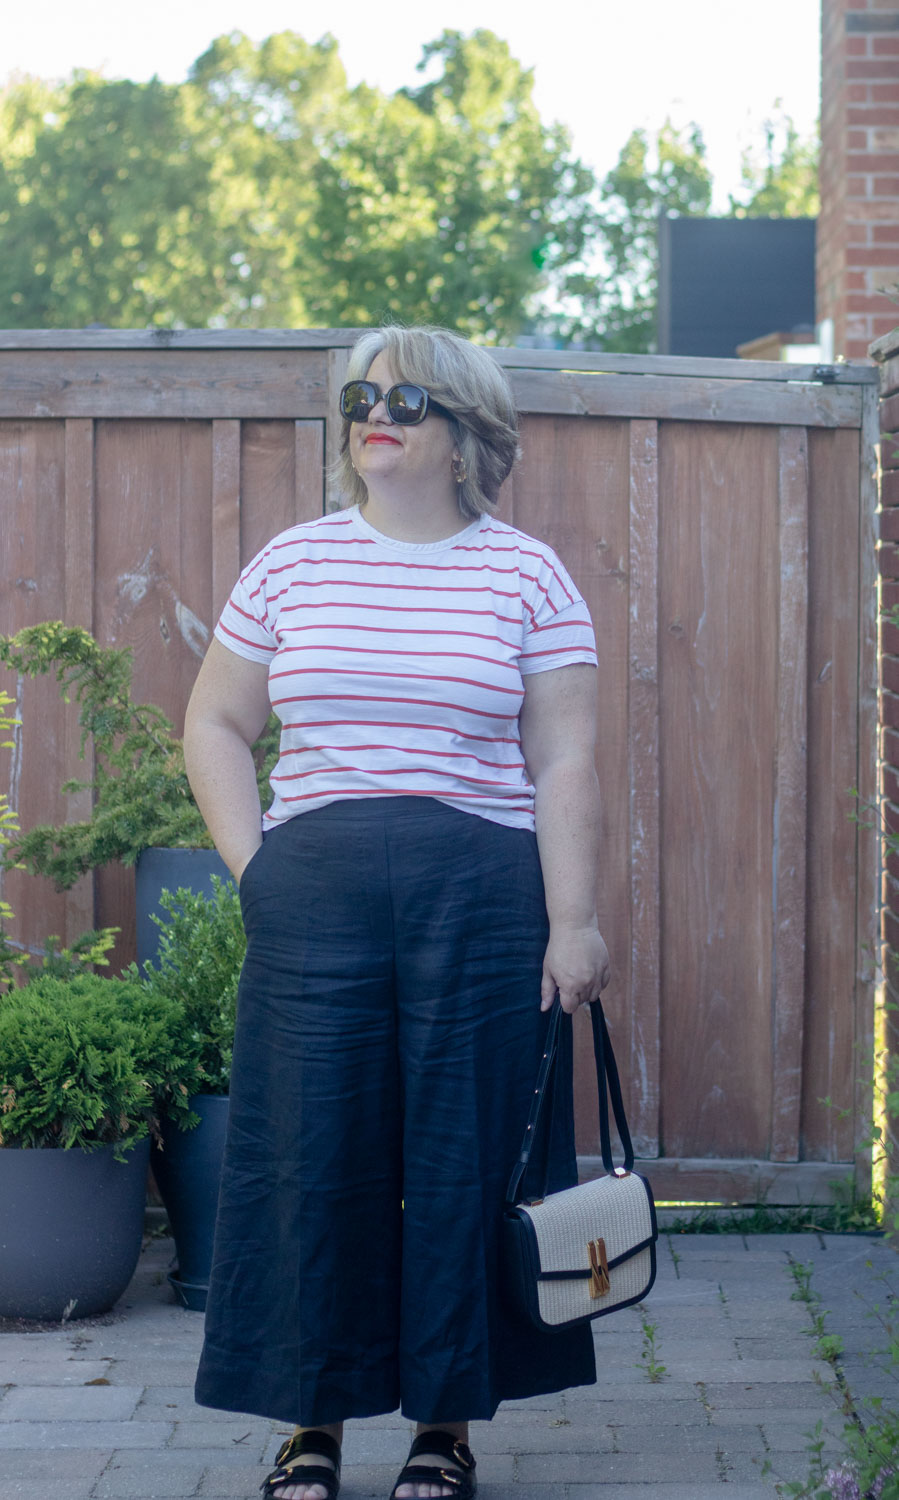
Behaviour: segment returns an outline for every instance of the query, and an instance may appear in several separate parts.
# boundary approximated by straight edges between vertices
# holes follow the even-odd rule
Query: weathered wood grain
[[[240,571],[240,507],[241,423],[234,419],[223,419],[212,422],[212,616],[208,627],[213,628],[228,598]]]
[[[661,1158],[636,1162],[636,1169],[649,1179],[656,1201],[670,1204],[719,1205],[724,1208],[760,1204],[769,1207],[789,1207],[821,1205],[845,1202],[853,1184],[852,1163],[805,1161],[797,1163],[777,1163],[764,1159]],[[579,1179],[586,1182],[605,1174],[600,1156],[578,1157]],[[814,1224],[814,1213],[809,1213],[809,1224]]]
[[[779,383],[798,382],[817,384],[864,385],[877,383],[877,372],[871,364],[859,362],[846,362],[825,366],[813,363],[795,364],[782,362],[661,355],[615,354],[597,351],[585,352],[497,348],[489,351],[509,373],[517,369],[592,371],[671,376],[678,379],[689,378],[762,381]],[[826,372],[826,380],[822,380],[822,370]]]
[[[63,618],[66,624],[93,631],[94,560],[94,422],[89,419],[71,419],[65,423],[64,526],[65,542],[64,582],[65,594]],[[95,926],[94,874],[87,874],[79,880],[66,896],[66,942],[70,944]],[[94,763],[92,744],[86,744],[83,759],[79,759],[81,735],[76,714],[67,712],[64,723],[64,779],[92,780]],[[84,790],[68,798],[69,818],[74,821],[88,820],[91,816],[92,793]]]
[[[345,383],[350,351],[346,349],[331,349],[328,355],[327,402],[325,429],[325,507],[328,512],[345,508],[348,499],[342,492],[334,472],[338,457],[343,425],[339,412],[339,393]]]
[[[659,613],[661,781],[662,1147],[666,1156],[767,1156],[770,1131],[772,938],[771,887],[776,705],[777,432],[763,428],[674,423],[659,425]]]
[[[64,330],[45,329],[29,330],[0,330],[0,350],[87,350],[96,351],[208,349],[218,351],[257,349],[284,349],[319,350],[353,345],[364,329],[215,329],[173,329],[149,328],[133,330],[102,329]]]
[[[630,480],[628,695],[628,737],[630,837],[631,980],[629,1068],[634,1080],[629,1125],[636,1150],[644,1157],[659,1155],[660,1051],[660,779],[658,636],[658,423],[637,420],[630,424],[629,476]]]
[[[39,419],[62,417],[173,419],[266,417],[296,419],[326,415],[326,374],[329,355],[325,350],[245,350],[237,357],[226,352],[157,349],[88,351],[76,350],[52,352],[34,351],[0,352],[0,416]]]
[[[774,951],[771,1158],[776,1161],[799,1160],[804,1008],[807,782],[808,455],[806,433],[803,429],[784,427],[778,433],[778,530],[779,552],[777,735],[775,767],[773,905]]]
[[[870,813],[878,801],[877,735],[878,727],[878,590],[877,567],[878,504],[877,443],[880,429],[876,393],[867,390],[863,396],[863,417],[859,451],[858,500],[859,511],[858,730],[858,761],[857,786],[861,812],[868,810],[858,823],[855,856],[858,868],[856,917],[857,951],[854,1053],[855,1064],[854,1115],[859,1122],[873,1121],[874,1014],[879,979],[877,953],[883,853],[878,825]],[[869,1136],[863,1125],[854,1142],[856,1153],[856,1186],[861,1196],[870,1191],[871,1169],[870,1151],[861,1144]]]
[[[249,420],[242,424],[241,481],[241,569],[275,536],[295,524],[297,503],[296,492],[296,426],[294,422]]]
[[[584,415],[637,417],[713,423],[755,423],[834,427],[858,427],[861,419],[861,401],[858,387],[776,384],[740,380],[672,379],[661,376],[511,369],[509,373],[516,401],[521,411]]]
[[[321,422],[299,421],[295,423],[295,519],[297,524],[314,519],[324,513],[325,496],[324,491],[324,430]]]
[[[860,568],[858,479],[861,449],[858,432],[809,433],[809,478],[808,762],[806,995],[803,1064],[802,1154],[808,1160],[852,1160],[858,1128],[852,1117],[855,1064],[853,1046],[859,952],[856,927],[857,831],[852,819],[858,808],[849,790],[857,784],[860,746],[858,737]]]

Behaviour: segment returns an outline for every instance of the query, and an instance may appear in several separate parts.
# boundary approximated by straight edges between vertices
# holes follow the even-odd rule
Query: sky
[[[446,30],[490,29],[507,41],[520,63],[534,70],[534,97],[543,119],[568,126],[576,153],[602,175],[612,167],[631,129],[659,127],[669,114],[677,126],[694,119],[702,127],[715,184],[713,211],[726,212],[729,192],[738,189],[741,148],[761,138],[761,126],[779,98],[803,135],[812,131],[818,114],[820,0],[754,0],[751,6],[725,0],[575,0],[550,5],[539,0],[457,0],[453,3],[341,0],[329,7],[320,0],[157,0],[150,6],[129,0],[0,0],[0,80],[19,70],[46,78],[65,77],[75,68],[101,70],[106,76],[179,82],[214,37],[239,29],[257,41],[276,31],[292,29],[314,42],[329,30],[335,37],[351,85],[362,81],[388,92],[423,81],[416,69],[423,45]]]

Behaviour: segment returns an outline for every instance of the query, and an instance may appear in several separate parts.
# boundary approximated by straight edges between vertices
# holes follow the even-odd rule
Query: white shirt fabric
[[[428,796],[504,825],[534,829],[534,790],[523,763],[518,724],[526,675],[576,663],[597,664],[594,637],[587,607],[551,548],[493,517],[481,516],[453,537],[430,543],[402,542],[379,533],[355,506],[290,529],[275,537],[244,570],[215,628],[216,639],[239,656],[268,665],[271,703],[282,724],[279,759],[271,778],[275,800],[263,819],[264,829],[336,800],[403,795]]]

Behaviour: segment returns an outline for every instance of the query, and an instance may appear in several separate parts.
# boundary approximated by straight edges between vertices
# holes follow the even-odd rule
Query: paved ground
[[[892,1271],[899,1290],[898,1257],[881,1239],[810,1235],[661,1236],[658,1280],[644,1308],[629,1309],[595,1324],[600,1373],[598,1386],[503,1407],[492,1424],[474,1424],[471,1435],[485,1500],[709,1500],[727,1486],[730,1500],[757,1500],[775,1495],[775,1480],[807,1476],[806,1435],[820,1418],[836,1451],[842,1423],[834,1399],[834,1370],[813,1357],[810,1305],[792,1295],[800,1289],[789,1263],[812,1268],[807,1279],[846,1345],[843,1369],[851,1388],[887,1394],[888,1384],[864,1359],[877,1337],[864,1303],[886,1299],[876,1275]],[[107,1321],[65,1330],[0,1334],[0,1500],[159,1500],[163,1497],[252,1500],[287,1429],[281,1424],[199,1408],[192,1402],[192,1382],[201,1339],[202,1317],[176,1306],[164,1277],[173,1251],[170,1240],[150,1240],[127,1295]],[[398,1416],[348,1423],[342,1496],[385,1500],[407,1450],[411,1425]],[[660,1378],[651,1381],[644,1356],[652,1353],[644,1325],[654,1325],[654,1358]],[[760,1467],[767,1456],[775,1472],[763,1479]]]

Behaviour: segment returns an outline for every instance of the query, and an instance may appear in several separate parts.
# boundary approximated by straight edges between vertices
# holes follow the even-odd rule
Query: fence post
[[[879,532],[879,567],[880,579],[879,624],[880,741],[883,848],[882,910],[881,921],[883,996],[879,1009],[875,1048],[880,1057],[879,1078],[881,1096],[899,1089],[899,327],[873,344],[870,351],[880,364],[881,500]],[[881,1109],[879,1122],[884,1134],[887,1182],[886,1227],[899,1220],[899,1114]]]

